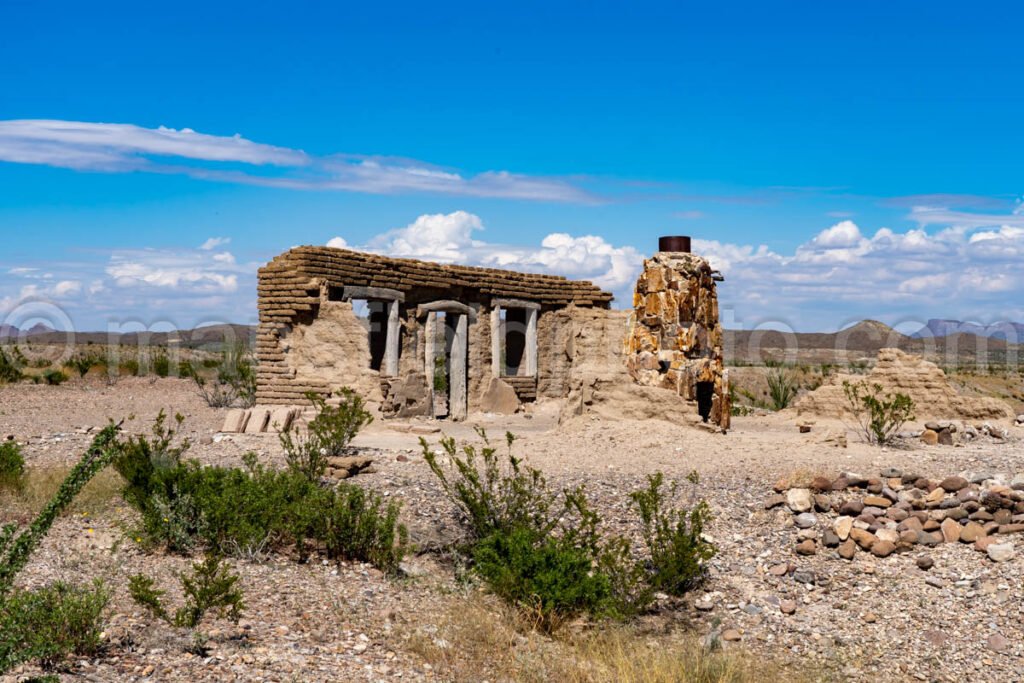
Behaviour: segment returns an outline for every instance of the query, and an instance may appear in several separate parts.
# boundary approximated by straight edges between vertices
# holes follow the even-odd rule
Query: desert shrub
[[[564,621],[583,613],[597,614],[614,612],[610,577],[594,570],[594,559],[586,548],[577,547],[565,536],[540,536],[535,529],[521,527],[508,531],[496,531],[476,545],[473,554],[476,569],[496,595],[520,608],[534,620],[537,627],[546,632],[552,632]]]
[[[881,384],[870,384],[865,381],[854,383],[844,380],[843,389],[850,409],[857,421],[858,430],[867,442],[882,446],[892,443],[905,423],[914,419],[914,401],[908,396],[901,393],[885,392]]]
[[[129,358],[120,362],[118,369],[120,374],[130,376],[140,376],[140,365],[137,359]]]
[[[511,433],[506,433],[507,455],[502,459],[481,430],[477,431],[485,442],[479,453],[474,445],[463,445],[461,452],[454,438],[448,437],[442,439],[439,444],[451,462],[451,477],[438,461],[437,454],[422,437],[420,443],[424,457],[430,468],[438,478],[445,492],[464,514],[471,542],[477,542],[497,531],[507,532],[520,527],[532,528],[544,533],[552,530],[564,505],[557,494],[549,490],[543,474],[538,470],[525,465],[513,455],[512,448],[515,438]],[[501,464],[504,459],[507,463],[507,468]]]
[[[125,480],[124,499],[141,513],[141,532],[150,543],[160,544],[172,551],[187,553],[201,545],[213,553],[254,558],[267,551],[294,548],[301,560],[315,550],[321,550],[328,558],[367,561],[388,572],[396,569],[407,547],[407,530],[398,522],[399,504],[351,484],[326,489],[299,472],[265,469],[252,454],[246,456],[246,468],[205,467],[195,461],[182,462],[181,457],[188,444],[173,445],[174,432],[158,420],[151,437],[137,436],[127,441],[114,463]]]
[[[90,590],[59,584],[33,591],[13,590],[14,580],[24,568],[58,516],[66,509],[81,490],[113,458],[118,426],[112,424],[98,434],[88,449],[28,528],[20,530],[15,523],[0,527],[0,674],[26,661],[38,661],[45,666],[54,663],[69,654],[89,655],[95,652],[100,643],[100,617],[109,596],[98,583]]]
[[[91,587],[77,587],[60,582],[35,590],[16,590],[0,600],[0,674],[24,662],[37,662],[45,669],[51,668],[70,655],[90,657],[96,654],[102,647],[102,615],[111,594],[98,580]]]
[[[777,411],[787,408],[796,396],[799,388],[797,381],[787,372],[780,368],[774,368],[767,374],[767,382],[773,409]]]
[[[176,413],[173,425],[168,424],[166,413],[161,409],[151,429],[151,438],[144,435],[134,435],[120,441],[112,464],[125,482],[122,494],[127,502],[138,509],[144,508],[154,497],[156,480],[155,474],[160,470],[168,470],[176,467],[180,464],[182,455],[190,448],[190,442],[186,439],[175,442],[177,432],[185,418],[181,415]]]
[[[228,407],[233,406],[250,407],[255,403],[256,381],[256,371],[249,349],[243,342],[224,347],[220,358],[213,367],[215,371],[211,378],[190,363],[187,375],[193,379],[199,393],[210,407]],[[204,367],[210,367],[204,362]]]
[[[12,383],[20,381],[23,377],[22,368],[24,367],[23,363],[19,362],[15,353],[8,354],[5,350],[0,349],[0,383]]]
[[[303,433],[297,428],[292,427],[280,433],[279,437],[289,468],[314,481],[322,476],[327,466],[327,458],[344,454],[349,444],[362,427],[372,422],[373,418],[365,408],[364,400],[355,392],[347,388],[342,388],[339,393],[340,401],[337,406],[329,405],[322,396],[314,393],[307,394],[317,413]]]
[[[19,488],[22,483],[25,470],[25,462],[19,444],[11,440],[0,441],[0,488]]]
[[[165,354],[159,353],[153,360],[153,372],[159,377],[165,378],[169,376],[171,366],[169,358]]]
[[[710,508],[705,501],[698,502],[688,509],[665,509],[666,498],[663,490],[664,478],[661,472],[648,476],[648,487],[631,493],[630,497],[639,514],[642,525],[643,536],[651,561],[651,585],[657,590],[680,597],[696,586],[704,577],[707,563],[716,553],[716,549],[703,535],[704,528],[711,518]],[[697,484],[697,476],[695,472],[689,476],[692,483]],[[669,494],[676,494],[676,486],[672,486]]]
[[[628,617],[648,607],[656,589],[680,596],[695,587],[705,574],[705,563],[714,555],[715,549],[701,534],[711,515],[703,501],[688,509],[666,509],[662,475],[650,477],[648,487],[630,496],[640,515],[648,557],[638,557],[626,537],[600,534],[601,518],[591,507],[582,486],[557,493],[550,490],[541,472],[524,464],[512,454],[513,435],[505,435],[509,447],[507,456],[501,459],[481,431],[485,444],[479,451],[472,445],[459,449],[450,437],[440,442],[451,463],[447,468],[441,466],[437,454],[421,439],[424,457],[450,499],[462,513],[468,537],[467,552],[474,560],[476,570],[493,592],[526,612],[542,630],[551,631],[564,621],[584,612],[593,616]]]
[[[55,369],[49,369],[42,373],[41,378],[45,384],[53,386],[60,385],[68,379],[66,375],[61,370]]]
[[[244,609],[244,596],[237,584],[239,577],[232,573],[232,567],[215,555],[210,554],[201,562],[193,563],[191,574],[179,574],[184,596],[184,604],[171,615],[162,602],[166,591],[156,588],[154,580],[141,574],[132,575],[129,580],[129,592],[134,601],[148,610],[154,616],[174,626],[193,629],[198,626],[207,612],[215,611],[222,617],[238,623]]]
[[[79,376],[84,378],[91,368],[104,364],[102,359],[93,354],[89,354],[79,353],[72,357],[65,363],[65,367],[72,369],[78,372]]]

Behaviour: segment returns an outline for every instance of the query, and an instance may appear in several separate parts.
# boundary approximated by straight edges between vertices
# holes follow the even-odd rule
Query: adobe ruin
[[[385,417],[415,417],[463,419],[472,412],[514,412],[522,404],[544,399],[566,399],[599,376],[612,383],[669,389],[687,405],[670,407],[670,412],[697,414],[697,405],[706,421],[728,428],[728,414],[714,284],[707,263],[693,255],[661,252],[647,261],[638,286],[635,311],[611,310],[612,294],[590,283],[556,276],[418,261],[327,247],[301,246],[280,255],[258,271],[257,403],[262,406],[308,404],[308,392],[327,395],[347,386],[362,394]],[[712,385],[710,410],[704,404],[706,381]],[[652,398],[660,404],[667,391]]]

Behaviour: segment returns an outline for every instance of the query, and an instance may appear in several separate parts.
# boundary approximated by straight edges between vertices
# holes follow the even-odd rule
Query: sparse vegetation
[[[777,411],[787,408],[798,393],[799,385],[792,375],[780,368],[774,368],[768,373],[767,378],[768,387],[773,409]]]
[[[189,446],[186,440],[175,445],[175,430],[159,419],[151,437],[137,436],[125,442],[114,464],[126,481],[124,497],[142,515],[142,535],[151,543],[158,543],[175,552],[189,553],[201,544],[209,552],[253,558],[273,550],[294,549],[301,561],[319,547],[328,558],[367,561],[386,571],[395,571],[407,547],[406,529],[398,523],[399,504],[350,484],[326,489],[299,472],[269,470],[260,465],[253,454],[246,456],[246,468],[205,467],[194,461],[182,462],[182,456]]]
[[[9,354],[4,349],[0,349],[0,383],[14,383],[20,381],[24,375],[22,371],[24,364],[18,361],[16,353],[12,352]]]
[[[373,418],[366,409],[363,398],[349,388],[342,388],[339,393],[339,405],[329,405],[322,396],[314,393],[307,394],[307,398],[312,402],[317,413],[303,432],[293,426],[280,433],[279,437],[289,468],[312,481],[317,481],[322,477],[327,466],[327,458],[343,455],[351,441],[363,427],[372,422]]]
[[[20,445],[16,441],[6,440],[0,443],[0,489],[20,489],[23,482],[25,470],[25,464]]]
[[[250,407],[255,403],[256,381],[256,372],[249,348],[242,342],[225,347],[219,360],[211,364],[205,362],[201,364],[204,368],[214,370],[211,377],[193,364],[189,364],[187,373],[195,383],[199,393],[210,407],[228,407],[233,406]]]
[[[100,617],[110,595],[98,583],[91,589],[73,587],[60,583],[37,590],[14,589],[14,580],[23,569],[57,518],[91,479],[110,462],[114,454],[118,426],[111,424],[99,434],[56,492],[28,528],[20,530],[15,523],[0,527],[0,674],[26,661],[37,661],[44,666],[51,666],[69,654],[91,655],[99,648],[101,627]]]
[[[850,409],[857,421],[858,430],[868,443],[883,446],[892,443],[905,423],[914,419],[915,402],[908,396],[901,393],[884,392],[883,387],[878,384],[870,384],[865,381],[854,383],[844,380],[843,389]]]
[[[0,597],[0,674],[26,662],[35,662],[45,669],[51,669],[70,655],[93,657],[102,647],[102,615],[111,594],[98,580],[91,587],[79,587],[60,582],[35,590],[16,590],[5,597]]]
[[[154,580],[141,574],[132,575],[129,581],[129,591],[134,601],[155,616],[173,626],[192,629],[198,626],[207,612],[215,611],[222,617],[237,623],[241,617],[244,609],[243,593],[237,584],[239,577],[232,573],[232,567],[211,553],[201,562],[193,563],[191,573],[178,575],[184,595],[184,604],[171,615],[163,603],[166,591],[156,588]]]
[[[65,382],[68,378],[60,369],[49,369],[44,371],[40,377],[45,384],[53,386],[59,385]]]
[[[78,353],[71,358],[65,363],[65,367],[69,368],[78,372],[79,376],[84,378],[93,367],[103,365],[102,359],[94,354],[90,353]]]
[[[711,512],[703,501],[690,510],[664,510],[663,476],[651,476],[647,488],[630,495],[641,517],[648,557],[637,560],[626,537],[600,534],[601,517],[592,509],[582,487],[557,493],[550,490],[541,472],[526,465],[512,454],[513,436],[507,433],[508,456],[501,459],[483,432],[478,432],[485,442],[479,451],[471,444],[458,448],[453,438],[443,438],[440,445],[452,464],[445,470],[425,440],[421,439],[424,457],[449,497],[462,511],[469,540],[466,550],[475,562],[475,569],[493,592],[529,615],[534,625],[547,633],[555,630],[566,620],[585,613],[596,617],[627,617],[648,607],[656,589],[682,595],[700,582],[705,572],[705,562],[714,555],[715,549],[701,534]]]

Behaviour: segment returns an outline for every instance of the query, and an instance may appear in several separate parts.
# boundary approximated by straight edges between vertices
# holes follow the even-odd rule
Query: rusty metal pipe
[[[658,252],[691,253],[691,236],[660,236],[658,243]]]

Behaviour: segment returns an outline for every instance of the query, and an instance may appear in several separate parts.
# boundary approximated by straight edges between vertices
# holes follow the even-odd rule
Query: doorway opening
[[[714,387],[714,382],[696,382],[696,397],[699,415],[705,423],[709,421],[713,405]]]

